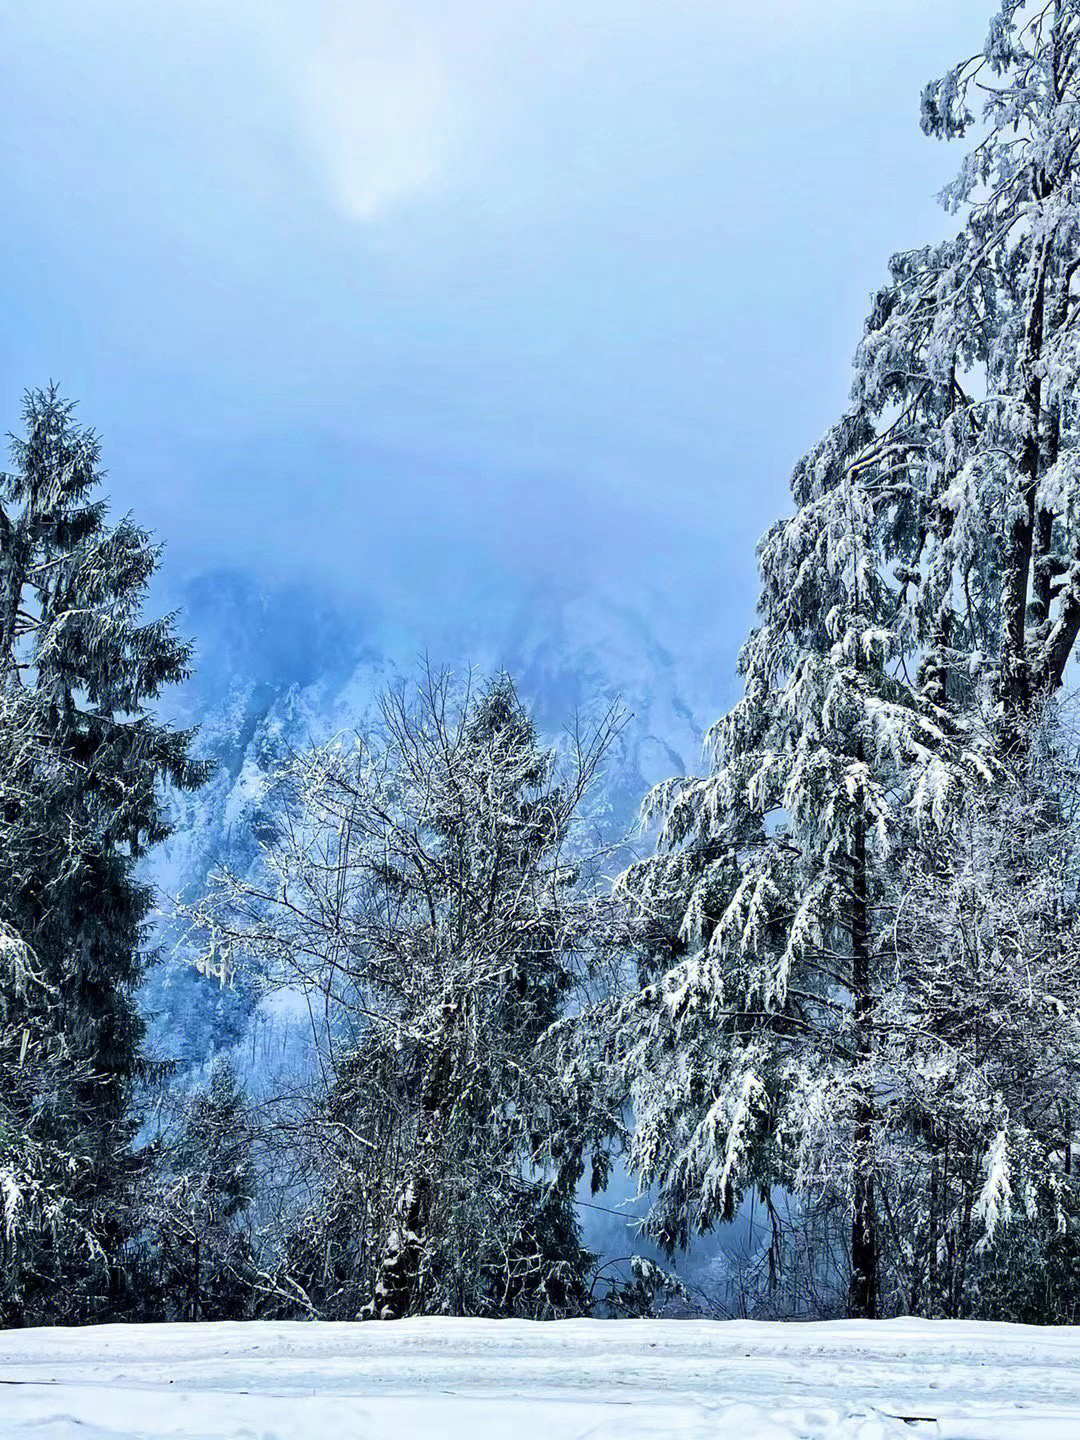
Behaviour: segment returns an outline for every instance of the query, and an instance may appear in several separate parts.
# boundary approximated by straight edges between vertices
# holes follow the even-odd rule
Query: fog
[[[672,0],[365,0],[365,4],[239,0],[233,4],[9,0],[0,23],[0,107],[8,143],[0,256],[4,311],[0,399],[5,428],[16,427],[20,390],[55,378],[103,435],[113,499],[168,542],[167,574],[178,580],[224,565],[376,605],[421,631],[430,613],[474,612],[491,588],[573,583],[682,617],[728,670],[754,604],[754,540],[784,504],[790,465],[843,405],[863,310],[892,250],[939,235],[948,223],[933,199],[957,158],[918,133],[920,86],[980,42],[983,18],[971,3]]]

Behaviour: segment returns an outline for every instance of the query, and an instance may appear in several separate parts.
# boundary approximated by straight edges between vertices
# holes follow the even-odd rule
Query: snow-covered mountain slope
[[[461,675],[510,672],[543,732],[556,739],[576,716],[595,717],[618,700],[627,710],[627,724],[608,757],[602,788],[610,808],[609,824],[618,832],[630,826],[646,789],[657,780],[699,766],[704,727],[719,708],[714,686],[703,683],[698,660],[667,649],[641,614],[597,599],[544,594],[512,606],[492,604],[472,619],[437,618],[421,633],[384,624],[362,626],[353,647],[338,639],[320,669],[311,662],[318,643],[285,657],[276,673],[267,674],[265,661],[249,651],[224,675],[219,661],[191,691],[186,718],[200,725],[202,751],[217,762],[216,776],[199,795],[178,797],[175,837],[158,851],[151,868],[154,881],[168,894],[181,893],[201,884],[207,868],[227,858],[240,863],[244,849],[258,838],[259,809],[269,774],[288,752],[335,733],[368,727],[374,721],[377,697],[383,690],[418,677],[424,657]]]
[[[511,673],[543,732],[556,741],[576,716],[596,717],[618,700],[628,712],[626,724],[611,750],[601,786],[590,802],[591,815],[612,840],[630,830],[646,789],[657,780],[698,767],[704,728],[719,708],[688,645],[680,657],[641,614],[598,598],[544,592],[511,603],[494,596],[470,617],[434,617],[423,633],[358,614],[354,634],[340,614],[315,611],[303,596],[263,598],[233,577],[215,576],[196,589],[195,623],[202,631],[200,669],[184,697],[176,719],[200,725],[199,749],[217,763],[213,778],[200,793],[175,797],[175,834],[154,853],[147,870],[161,897],[160,935],[163,957],[144,990],[151,1046],[158,1055],[197,1066],[211,1050],[234,1045],[246,1034],[254,1002],[249,987],[226,992],[193,971],[184,932],[170,915],[170,901],[196,898],[215,869],[225,864],[243,874],[256,863],[265,826],[265,800],[270,776],[288,754],[336,733],[364,730],[375,722],[379,692],[419,676],[422,655],[461,674]]]
[[[360,612],[346,613],[316,605],[305,592],[261,592],[238,576],[218,575],[200,579],[185,598],[188,622],[199,638],[199,664],[193,681],[178,698],[175,721],[200,726],[199,749],[217,763],[212,780],[197,794],[175,796],[175,834],[152,855],[147,874],[159,892],[158,940],[161,957],[142,990],[150,1053],[196,1075],[216,1052],[229,1050],[253,1093],[268,1090],[312,1065],[307,1011],[291,1012],[286,995],[262,1000],[250,978],[241,975],[227,988],[198,972],[193,963],[200,942],[190,940],[173,902],[198,898],[213,871],[225,865],[244,875],[258,865],[267,822],[266,797],[270,776],[288,754],[332,735],[367,729],[376,722],[379,692],[419,678],[422,661],[483,677],[504,670],[512,675],[543,732],[556,743],[577,715],[596,718],[618,700],[627,710],[626,724],[612,747],[602,782],[589,800],[590,820],[612,841],[630,832],[649,785],[700,764],[703,731],[728,697],[715,695],[716,661],[657,608],[659,622],[597,597],[547,591],[514,601],[492,594],[468,616],[435,616],[422,630]],[[640,1209],[631,1180],[619,1174],[610,1194],[588,1202],[583,1214],[588,1243],[604,1255],[623,1256],[628,1248],[659,1258],[627,1225]]]
[[[0,1336],[0,1431],[7,1440],[316,1440],[609,1440],[886,1440],[929,1435],[954,1440],[1073,1440],[1080,1431],[1080,1329],[987,1323],[911,1320],[801,1324],[664,1321],[480,1321],[421,1319],[386,1324],[252,1323],[121,1326],[13,1331]]]

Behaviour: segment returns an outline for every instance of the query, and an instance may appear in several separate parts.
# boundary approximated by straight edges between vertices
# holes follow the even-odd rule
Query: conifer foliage
[[[994,786],[984,788],[933,846],[911,847],[897,878],[892,952],[905,960],[885,976],[879,1008],[895,1122],[882,1141],[890,1184],[888,1221],[897,1231],[890,1307],[924,1313],[1074,1322],[1080,1315],[1080,1195],[1072,1153],[1080,1082],[1080,903],[1079,754],[1064,705],[1054,707],[1026,725],[1022,745]]]
[[[183,1098],[176,1125],[158,1138],[153,1149],[159,1162],[144,1188],[149,1191],[140,1208],[145,1233],[138,1254],[144,1313],[189,1320],[242,1318],[250,1311],[254,1262],[249,1220],[258,1185],[252,1152],[253,1116],[231,1060],[221,1056],[214,1062],[206,1085]]]
[[[140,1026],[135,1006],[149,894],[134,872],[140,856],[167,833],[163,785],[196,786],[204,770],[189,757],[191,735],[156,723],[145,707],[163,690],[188,674],[190,647],[177,637],[171,618],[143,622],[140,611],[159,553],[146,534],[127,519],[111,525],[98,491],[102,479],[98,438],[75,423],[72,406],[51,389],[26,396],[24,437],[13,440],[14,469],[3,477],[0,510],[0,702],[3,706],[0,901],[4,961],[0,974],[0,1026],[5,1084],[0,1103],[0,1183],[4,1193],[2,1302],[11,1318],[85,1317],[119,1305],[122,1278],[117,1259],[125,1237],[124,1203],[131,1175],[129,1099],[139,1062]]]
[[[912,853],[942,854],[1027,746],[1035,712],[1060,684],[1080,628],[1080,547],[1076,394],[1080,189],[1080,5],[1071,0],[1032,5],[1004,0],[982,52],[925,91],[923,128],[946,139],[982,133],[943,200],[963,220],[954,239],[894,258],[857,354],[852,408],[794,471],[795,513],[762,541],[760,622],[742,652],[743,699],[709,736],[710,773],[661,785],[646,808],[660,823],[659,853],[628,871],[621,886],[647,928],[639,959],[644,985],[623,1014],[622,1053],[638,1119],[631,1160],[658,1192],[653,1227],[672,1245],[732,1212],[750,1183],[830,1196],[849,1216],[849,1311],[872,1316],[896,1276],[885,1139],[910,1120],[899,1104],[911,1015],[886,1003],[896,984],[926,973],[927,955],[897,949],[895,925]],[[999,1176],[1013,1138],[963,1160],[970,1178],[984,1163]],[[986,1127],[965,1131],[970,1147],[984,1143]]]

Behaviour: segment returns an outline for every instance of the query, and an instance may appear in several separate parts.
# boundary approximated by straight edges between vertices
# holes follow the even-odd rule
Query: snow
[[[1080,1432],[1080,1330],[985,1323],[911,1320],[791,1324],[668,1320],[531,1322],[420,1319],[389,1323],[214,1323],[23,1330],[0,1333],[0,1435],[5,1440],[516,1440],[807,1440],[878,1440],[925,1435],[964,1440],[1073,1440]]]

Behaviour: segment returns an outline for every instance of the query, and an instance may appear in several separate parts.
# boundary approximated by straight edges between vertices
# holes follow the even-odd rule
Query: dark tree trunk
[[[876,1114],[869,1079],[864,1073],[858,1079],[854,1133],[853,1184],[853,1210],[851,1240],[851,1275],[848,1303],[849,1316],[861,1318],[877,1317],[878,1270],[878,1242],[873,1153]],[[856,819],[853,841],[851,942],[853,1003],[858,1063],[865,1067],[871,1052],[870,1018],[872,1005],[867,864],[865,822],[861,814]]]
[[[430,1206],[430,1183],[427,1177],[418,1171],[408,1179],[398,1192],[391,1229],[381,1259],[376,1280],[372,1312],[375,1318],[387,1320],[402,1318],[413,1310],[416,1300],[420,1267]]]
[[[373,1303],[368,1312],[375,1318],[389,1320],[402,1318],[417,1308],[421,1265],[429,1234],[436,1157],[441,1138],[442,1122],[451,1073],[451,1041],[446,1036],[430,1061],[421,1090],[419,1130],[413,1164],[396,1197],[391,1225],[376,1274]]]
[[[930,1152],[929,1159],[930,1171],[927,1270],[927,1316],[933,1319],[937,1313],[939,1288],[938,1263],[939,1167],[936,1125],[930,1121]]]
[[[1041,463],[1040,433],[1042,429],[1042,379],[1039,367],[1043,346],[1046,285],[1050,240],[1043,239],[1036,258],[1029,297],[1028,319],[1024,343],[1023,368],[1025,383],[1024,399],[1029,418],[1019,460],[1020,494],[1007,541],[1003,592],[1002,695],[1008,711],[1014,715],[1026,706],[1031,696],[1031,678],[1027,650],[1027,619]]]
[[[1073,1167],[1072,1163],[1073,1155],[1071,1124],[1071,1108],[1066,1101],[1064,1108],[1063,1171],[1067,1177],[1072,1175]]]

